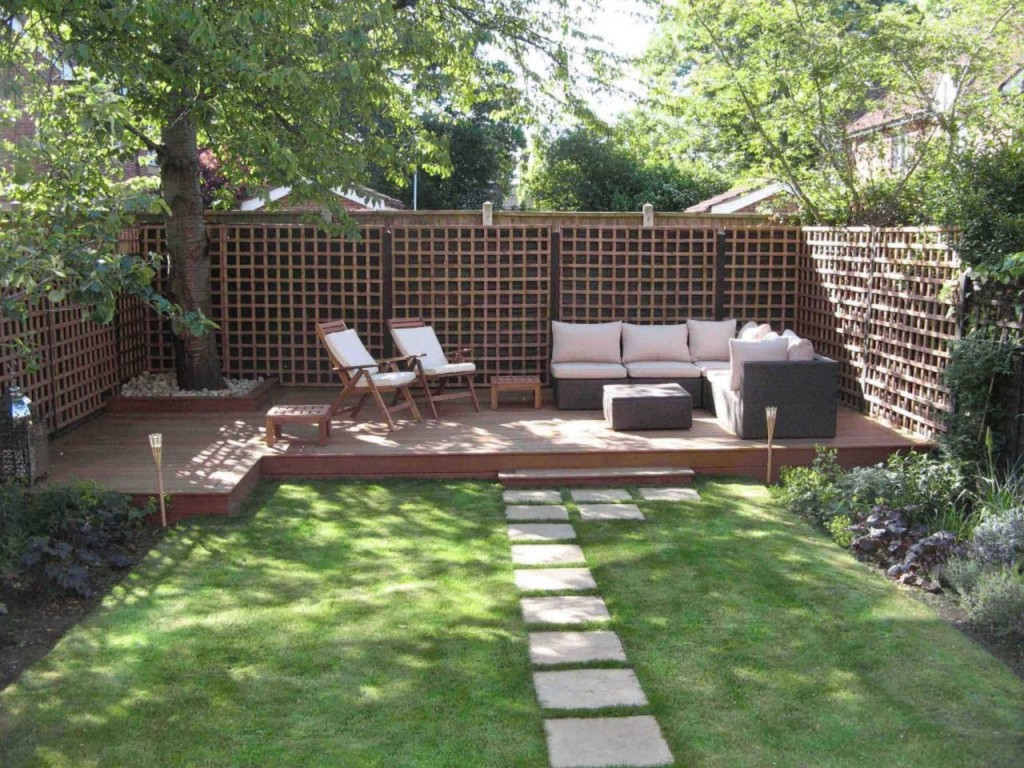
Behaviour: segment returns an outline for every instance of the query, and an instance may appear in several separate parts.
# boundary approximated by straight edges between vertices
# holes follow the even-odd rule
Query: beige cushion
[[[766,337],[771,331],[770,325],[766,324],[759,324],[752,322],[747,322],[740,330],[737,337],[744,340],[760,340]]]
[[[729,341],[731,376],[731,389],[737,390],[741,387],[744,363],[755,361],[786,361],[789,340],[784,338],[774,339],[775,340],[755,341],[733,339]]]
[[[622,322],[618,321],[610,323],[584,324],[565,323],[557,321],[552,321],[552,363],[590,362],[597,363],[621,363],[620,343]]]
[[[815,356],[814,348],[810,340],[800,338],[794,331],[788,329],[783,331],[782,336],[790,341],[787,354],[787,359],[797,361],[804,361],[813,360]]]
[[[688,320],[688,342],[691,359],[697,361],[714,360],[729,361],[729,340],[736,336],[736,319],[719,321]]]
[[[392,329],[392,336],[402,356],[419,356],[423,369],[436,369],[448,365],[448,361],[432,328],[428,326],[397,329]]]
[[[687,363],[691,361],[687,343],[687,328],[686,324],[646,326],[622,323],[622,363],[652,361],[671,361]]]
[[[815,359],[815,353],[812,343],[807,339],[797,339],[794,341],[789,339],[787,354],[787,359],[794,361],[807,361]]]
[[[431,368],[424,367],[424,374],[428,376],[443,376],[470,373],[476,372],[476,365],[470,361],[465,363],[451,363]]]
[[[566,363],[552,363],[551,371],[554,378],[563,379],[618,379],[627,377],[627,368],[617,363],[571,362]]]
[[[645,361],[641,362],[627,363],[626,366],[629,376],[633,378],[662,378],[679,379],[700,378],[701,374],[700,368],[692,363],[669,361]]]
[[[357,366],[372,366],[367,373],[376,373],[378,369],[373,358],[368,352],[360,340],[356,331],[352,329],[325,334],[325,342],[335,360],[344,368],[351,368]],[[350,371],[349,375],[354,375],[356,371]]]
[[[701,371],[703,375],[708,376],[713,372],[718,371],[725,371],[727,372],[731,370],[731,366],[729,361],[700,361],[694,363]]]
[[[372,373],[371,377],[376,385],[380,388],[406,386],[412,383],[416,378],[416,373],[409,371],[398,371],[394,372]],[[365,388],[369,385],[365,375],[360,377],[354,388],[356,389]]]

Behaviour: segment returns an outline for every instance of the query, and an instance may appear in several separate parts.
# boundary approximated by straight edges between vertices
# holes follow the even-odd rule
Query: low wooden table
[[[500,392],[514,391],[525,392],[533,392],[535,409],[541,408],[541,386],[540,377],[536,375],[501,375],[492,377],[490,382],[491,392],[491,410],[498,410],[498,396]]]
[[[281,438],[281,425],[285,423],[314,423],[318,425],[318,445],[325,445],[330,432],[331,412],[331,406],[326,404],[311,404],[309,405],[282,405],[274,406],[266,412],[266,442],[267,446],[274,446],[276,439]]]

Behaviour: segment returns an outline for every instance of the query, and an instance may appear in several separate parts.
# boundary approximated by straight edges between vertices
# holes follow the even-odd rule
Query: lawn
[[[477,483],[396,483],[264,484],[246,514],[228,521],[204,521],[179,527],[104,605],[0,697],[0,766],[409,766],[538,767],[546,764],[541,711],[535,702],[497,486]],[[769,507],[764,490],[748,483],[703,483],[701,504],[644,504],[646,523],[576,523],[580,540],[631,661],[680,766],[1019,766],[1024,749],[1024,685],[996,660],[805,524]]]

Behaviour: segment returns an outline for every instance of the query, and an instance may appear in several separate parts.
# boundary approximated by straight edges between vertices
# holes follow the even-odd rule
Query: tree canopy
[[[395,0],[389,4],[370,0],[198,0],[188,4],[169,0],[3,0],[2,55],[30,72],[32,60],[70,65],[76,82],[93,78],[116,96],[117,109],[107,109],[103,117],[122,153],[151,152],[160,170],[160,188],[167,212],[167,242],[171,260],[171,298],[181,306],[184,317],[210,309],[209,267],[202,216],[199,147],[214,147],[223,174],[233,182],[253,188],[291,185],[293,202],[316,201],[343,215],[331,189],[367,182],[370,165],[402,172],[412,164],[442,167],[446,159],[435,136],[421,119],[439,102],[467,111],[488,96],[478,88],[489,61],[504,56],[536,91],[571,90],[574,70],[566,42],[572,33],[565,19],[577,0],[553,0],[542,7],[523,0]],[[180,324],[179,380],[189,388],[223,385],[213,337],[191,323]],[[95,164],[76,162],[69,175],[49,175],[52,201],[78,177],[101,171]],[[82,143],[97,142],[96,125],[79,119],[68,124]],[[37,114],[36,103],[9,104],[8,117],[23,108]],[[5,185],[4,197],[18,196],[22,189]],[[584,41],[577,46],[584,56],[593,53]]]
[[[541,142],[536,147],[523,181],[524,193],[530,206],[543,209],[577,211],[637,211],[650,202],[658,210],[678,211],[723,190],[725,186],[721,178],[708,170],[679,165],[664,158],[642,159],[632,152],[623,141],[612,135],[602,135],[592,128],[578,127],[560,134],[548,142]]]
[[[1015,0],[980,0],[971,4],[941,0],[916,3],[865,0],[679,0],[663,5],[659,35],[647,58],[647,69],[656,82],[653,104],[697,128],[707,151],[728,159],[736,171],[787,182],[794,191],[807,220],[821,222],[885,223],[865,221],[872,211],[901,210],[895,203],[918,176],[933,171],[952,172],[958,151],[973,142],[990,140],[1005,124],[1020,120],[1018,108],[998,96],[997,85],[1021,53],[1021,5]],[[871,110],[885,110],[885,118],[918,119],[931,128],[909,136],[908,160],[901,167],[870,178],[857,171],[858,158],[847,131],[851,121]],[[890,141],[890,137],[878,132],[874,141]],[[941,77],[947,77],[945,90],[938,88]]]

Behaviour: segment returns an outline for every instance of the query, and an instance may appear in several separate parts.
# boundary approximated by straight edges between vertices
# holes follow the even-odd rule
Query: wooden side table
[[[281,425],[285,423],[315,423],[318,427],[318,445],[325,445],[330,432],[331,412],[331,406],[326,404],[312,404],[310,405],[282,405],[274,406],[266,412],[266,444],[272,447],[281,436]]]
[[[498,393],[511,391],[528,392],[532,391],[534,396],[534,408],[538,410],[541,406],[541,386],[540,377],[536,375],[503,375],[492,377],[490,382],[491,392],[491,410],[498,410]]]

